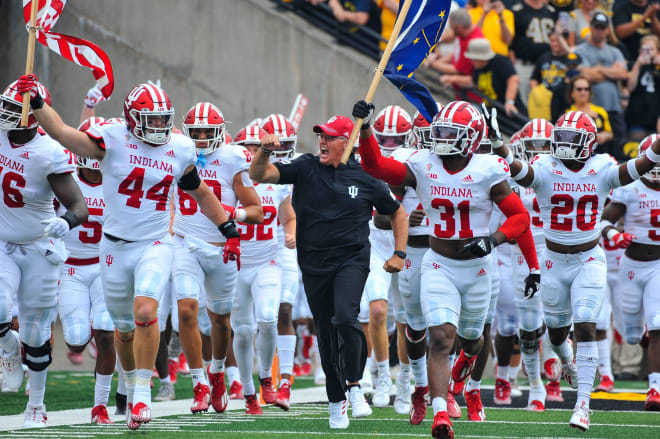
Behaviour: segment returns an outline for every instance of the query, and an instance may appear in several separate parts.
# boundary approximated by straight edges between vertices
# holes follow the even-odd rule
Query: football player
[[[49,91],[34,78],[32,84],[33,101],[26,128],[20,125],[23,105],[23,95],[17,81],[10,84],[0,97],[0,173],[2,200],[0,204],[0,355],[4,389],[15,393],[22,384],[24,375],[21,362],[21,343],[28,369],[29,399],[25,413],[24,428],[46,427],[46,411],[44,399],[48,366],[51,362],[51,325],[55,320],[57,312],[57,286],[61,265],[68,257],[62,238],[71,229],[87,221],[88,209],[80,190],[71,174],[75,169],[73,162],[59,143],[49,136],[38,132],[39,124],[33,109],[51,101]],[[18,304],[19,334],[11,330],[14,296]],[[56,216],[53,207],[55,195],[66,211],[62,216]]]
[[[572,387],[578,389],[576,404],[569,425],[585,431],[589,428],[589,403],[598,361],[598,352],[596,338],[596,325],[606,287],[607,264],[603,250],[599,245],[601,212],[610,189],[631,183],[653,168],[660,159],[660,141],[646,149],[646,155],[619,166],[609,155],[595,155],[597,127],[591,117],[579,111],[570,111],[561,116],[552,130],[551,154],[541,155],[530,164],[514,158],[508,147],[501,142],[494,142],[495,152],[511,165],[511,177],[522,186],[533,188],[540,209],[546,244],[541,280],[541,289],[545,324],[547,325],[552,348],[561,359],[564,376]],[[572,321],[577,345],[577,353],[574,360],[573,351],[567,340]],[[485,113],[494,133],[498,130],[495,112]]]
[[[65,124],[54,109],[40,100],[37,94],[38,83],[35,75],[23,75],[17,85],[19,92],[28,92],[32,95],[31,106],[36,118],[46,132],[77,155],[99,160],[103,179],[103,198],[105,203],[103,236],[100,246],[101,272],[105,301],[115,327],[115,343],[126,377],[128,397],[127,424],[130,429],[136,429],[151,420],[151,395],[150,382],[159,342],[158,303],[170,277],[173,260],[173,238],[168,232],[170,217],[168,209],[173,184],[190,193],[227,241],[222,252],[224,262],[238,261],[240,250],[238,232],[217,198],[200,178],[195,165],[197,158],[193,142],[184,136],[172,133],[174,109],[168,96],[161,88],[150,84],[140,84],[130,90],[124,102],[125,124],[104,123],[91,127],[84,133]]]

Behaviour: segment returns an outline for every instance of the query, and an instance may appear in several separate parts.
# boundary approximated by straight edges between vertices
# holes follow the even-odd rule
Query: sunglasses
[[[592,89],[589,87],[576,87],[575,90],[579,92],[585,91],[589,91]]]

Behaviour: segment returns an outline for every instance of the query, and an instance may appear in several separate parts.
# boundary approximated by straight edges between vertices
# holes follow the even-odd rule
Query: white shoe
[[[0,348],[0,360],[3,378],[2,389],[3,392],[17,392],[23,382],[24,374],[21,361],[19,336],[17,332],[12,330],[8,336],[14,337],[16,340],[16,349],[12,352],[6,352],[4,349]]]
[[[585,402],[583,402],[582,405],[574,408],[574,411],[569,423],[571,427],[577,428],[583,431],[587,431],[589,428],[589,418],[590,414]]]
[[[371,374],[366,367],[362,378],[360,381],[360,387],[362,390],[363,395],[368,396],[373,396],[374,392],[373,384]]]
[[[410,382],[402,382],[397,379],[396,388],[396,394],[393,405],[395,413],[400,414],[407,414],[410,412],[411,402],[411,387]]]
[[[545,387],[541,385],[537,387],[530,387],[528,399],[528,404],[526,408],[529,411],[545,411],[545,406],[547,393]]]
[[[315,370],[314,375],[314,384],[319,386],[324,385],[325,385],[326,381],[326,377],[322,367],[318,366]]]
[[[510,383],[511,387],[511,397],[520,397],[522,396],[522,392],[517,382],[517,379],[511,379]]]
[[[47,419],[45,404],[40,407],[32,407],[28,405],[25,412],[24,422],[22,426],[23,429],[41,428],[45,428]]]
[[[157,394],[154,398],[154,401],[169,401],[175,399],[175,392],[174,385],[170,382],[161,382],[159,390]]]
[[[378,377],[374,391],[373,399],[372,401],[374,406],[380,408],[387,407],[390,402],[390,391],[392,384],[391,379],[389,375],[383,375]]]
[[[344,429],[348,428],[349,424],[349,419],[347,413],[347,400],[344,400],[340,402],[329,402],[329,428],[334,429]]]
[[[571,361],[566,363],[562,362],[563,377],[568,384],[569,384],[571,388],[576,389],[578,388],[577,368],[575,362]]]
[[[355,386],[350,389],[349,394],[349,399],[352,411],[352,417],[355,418],[370,416],[372,414],[372,410],[362,392],[360,387]]]

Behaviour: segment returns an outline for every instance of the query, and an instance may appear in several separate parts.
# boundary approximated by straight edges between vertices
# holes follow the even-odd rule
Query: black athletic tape
[[[32,347],[23,343],[23,362],[27,365],[30,370],[37,371],[41,371],[47,368],[51,364],[52,360],[52,348],[50,344],[50,339],[46,343],[38,347]],[[35,362],[28,358],[28,355],[35,358],[39,357],[48,356],[47,361],[43,362]]]
[[[196,167],[194,167],[191,171],[181,177],[182,178],[178,181],[178,185],[182,190],[189,191],[197,189],[201,184],[201,180],[198,174]]]

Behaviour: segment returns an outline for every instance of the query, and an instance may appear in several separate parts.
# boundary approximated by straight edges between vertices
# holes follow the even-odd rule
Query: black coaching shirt
[[[288,163],[274,163],[280,172],[279,184],[293,184],[292,204],[297,217],[296,237],[298,261],[302,271],[312,274],[332,271],[344,262],[346,258],[366,251],[366,266],[368,270],[369,234],[369,224],[374,206],[380,214],[389,215],[395,212],[399,207],[399,203],[391,194],[385,183],[370,176],[361,168],[360,164],[351,157],[346,165],[340,164],[337,168],[321,164],[319,158],[311,154],[305,154]]]

